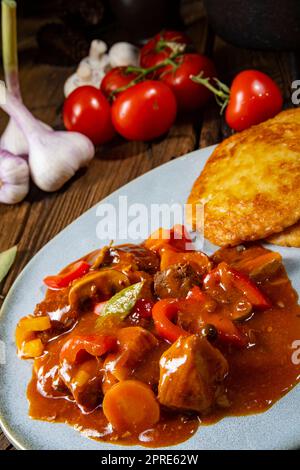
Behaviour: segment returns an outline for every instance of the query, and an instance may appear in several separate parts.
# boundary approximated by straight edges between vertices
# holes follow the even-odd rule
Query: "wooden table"
[[[0,289],[1,298],[0,305],[16,277],[38,250],[65,227],[89,208],[119,187],[151,169],[194,150],[219,142],[230,133],[219,113],[214,101],[204,111],[200,111],[191,116],[181,117],[165,138],[151,143],[128,143],[118,138],[111,144],[100,149],[87,171],[83,172],[75,178],[60,191],[54,194],[47,194],[33,187],[28,196],[21,204],[13,206],[0,205],[0,252],[18,243],[18,254],[15,264]],[[214,59],[221,79],[229,83],[237,72],[246,68],[257,68],[267,73],[277,81],[283,91],[286,107],[291,107],[291,82],[300,76],[297,66],[297,57],[292,53],[276,53],[244,50],[233,47],[214,35],[208,26],[200,3],[188,0],[183,11],[187,30],[199,52],[208,54]],[[25,102],[37,117],[55,127],[61,127],[61,109],[63,101],[63,84],[72,69],[65,67],[59,67],[37,64],[35,60],[35,45],[32,33],[36,26],[34,22],[27,21],[22,27],[25,31],[24,38],[20,34],[20,61],[22,90]],[[0,431],[0,450],[11,450],[14,448]],[[6,119],[2,113],[0,119],[0,131],[5,127]],[[31,312],[20,312],[24,314]]]

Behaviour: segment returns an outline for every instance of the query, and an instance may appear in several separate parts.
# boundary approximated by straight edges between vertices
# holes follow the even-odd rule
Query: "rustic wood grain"
[[[89,168],[78,175],[60,191],[54,194],[46,194],[34,187],[24,202],[16,206],[0,206],[0,251],[18,243],[18,257],[9,275],[3,284],[0,293],[5,296],[17,275],[40,248],[86,210],[116,189],[149,170],[195,149],[216,143],[230,133],[219,113],[213,99],[207,109],[192,116],[185,116],[179,119],[165,138],[158,140],[151,144],[145,143],[128,143],[119,138],[109,145],[99,149],[96,157]],[[257,67],[271,75],[280,85],[284,93],[286,106],[291,106],[290,97],[290,83],[295,77],[294,55],[290,54],[279,54],[255,52],[236,48],[213,36],[212,32],[208,29],[202,8],[194,1],[197,10],[193,10],[193,0],[188,0],[185,14],[187,18],[187,29],[199,52],[212,53],[217,64],[221,78],[229,83],[238,71],[250,67]],[[36,116],[55,127],[62,126],[60,114],[63,101],[63,82],[72,69],[63,67],[53,67],[36,63],[34,44],[26,22],[26,33],[21,56],[21,78],[24,101]],[[13,448],[0,431],[0,450],[9,450]],[[6,119],[1,113],[0,120],[0,132],[6,124]],[[33,32],[37,25],[31,24]]]

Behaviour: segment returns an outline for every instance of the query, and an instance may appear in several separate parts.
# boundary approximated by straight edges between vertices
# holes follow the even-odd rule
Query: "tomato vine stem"
[[[224,113],[224,110],[228,104],[230,96],[230,90],[228,86],[215,77],[212,79],[216,83],[216,87],[211,83],[211,79],[203,77],[203,71],[198,75],[190,77],[194,82],[204,86],[210,90],[214,94],[217,104],[221,107],[220,114]]]

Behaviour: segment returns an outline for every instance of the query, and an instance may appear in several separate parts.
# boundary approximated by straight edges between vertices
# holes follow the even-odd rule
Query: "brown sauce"
[[[269,408],[300,381],[300,366],[292,363],[293,342],[300,339],[300,308],[297,302],[297,295],[292,286],[283,267],[281,267],[276,274],[269,279],[261,281],[260,288],[271,299],[273,307],[268,310],[256,313],[247,321],[241,322],[240,327],[254,341],[247,348],[237,349],[231,346],[217,345],[229,363],[229,373],[225,381],[230,406],[226,408],[216,408],[206,416],[197,417],[197,414],[162,410],[160,422],[152,428],[140,434],[132,434],[118,435],[108,423],[100,407],[88,414],[82,413],[75,402],[63,395],[52,398],[42,396],[37,386],[37,380],[35,372],[29,385],[27,394],[30,405],[29,413],[32,418],[54,422],[67,423],[82,432],[85,436],[98,440],[126,445],[131,444],[138,444],[149,447],[158,447],[172,445],[185,441],[195,433],[200,424],[211,424],[227,416],[238,416],[262,412]],[[62,336],[48,342],[44,356],[37,361],[48,363],[45,367],[48,371],[57,364],[62,341],[66,340],[66,335],[93,333],[95,318],[94,313],[86,313],[81,316],[73,329]],[[161,354],[170,345],[162,340],[135,372],[135,377],[144,381],[158,373],[158,361]],[[40,313],[49,313],[65,307],[67,290],[63,292],[51,292],[47,294],[45,301],[40,304],[38,309]]]

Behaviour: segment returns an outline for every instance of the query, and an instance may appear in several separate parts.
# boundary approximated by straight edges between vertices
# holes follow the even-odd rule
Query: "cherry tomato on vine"
[[[216,76],[216,70],[214,64],[208,57],[198,54],[185,54],[175,59],[177,66],[175,68],[171,65],[166,66],[159,78],[162,81],[170,87],[176,96],[178,106],[181,110],[188,111],[194,110],[206,104],[212,95],[212,94],[206,87],[191,80],[192,76],[201,74],[206,78],[211,78]]]
[[[118,96],[114,102],[112,108],[112,117],[113,123],[117,131],[126,139],[131,140],[148,141],[160,136],[168,131],[175,120],[177,107],[175,96],[168,86],[158,81],[147,80],[129,88]]]
[[[79,132],[87,136],[96,145],[102,144],[111,140],[115,132],[112,123],[111,112],[111,108],[109,103],[101,91],[93,86],[81,86],[73,91],[67,98],[65,101],[63,109],[63,116],[64,124],[67,130]]]
[[[233,81],[230,90],[229,102],[226,111],[225,117],[229,126],[236,131],[240,131],[273,117],[282,109],[283,101],[282,95],[280,90],[276,83],[267,75],[257,70],[245,70],[237,75]]]
[[[104,77],[101,84],[101,90],[104,95],[108,98],[110,98],[114,92],[118,89],[123,87],[127,85],[137,77],[138,73],[133,72],[127,73],[127,67],[123,66],[117,67],[111,69]]]
[[[168,47],[168,42],[171,43],[181,44],[185,46],[189,44],[190,40],[187,35],[182,32],[174,31],[163,31],[155,36],[146,43],[141,50],[140,55],[140,65],[145,68],[148,68],[156,65],[161,62],[167,58],[169,58],[173,51],[169,45]]]

